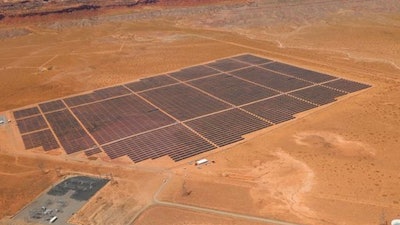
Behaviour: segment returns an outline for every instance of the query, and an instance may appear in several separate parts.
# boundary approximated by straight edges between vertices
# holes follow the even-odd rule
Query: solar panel
[[[340,96],[345,95],[345,92],[342,92],[328,88],[322,86],[316,85],[318,86],[313,86],[305,89],[299,90],[291,93],[289,94],[299,98],[304,99],[311,102],[316,104],[321,105],[327,104],[335,101],[335,97],[336,98]]]
[[[272,62],[272,60],[267,59],[256,56],[249,54],[246,54],[238,56],[232,58],[235,59],[248,63],[253,64],[262,64],[270,62]]]
[[[323,82],[335,79],[335,77],[306,69],[297,67],[290,65],[278,62],[273,62],[275,63],[271,63],[263,65],[262,66],[262,67],[275,71],[292,76],[298,78],[317,83]]]
[[[220,147],[230,144],[243,139],[242,136],[249,133],[265,128],[272,125],[238,109],[230,110],[192,120],[184,123],[194,130]]]
[[[129,95],[112,99],[87,105],[80,106],[72,109],[73,112],[86,128],[100,144],[104,144],[108,142],[113,141],[139,133],[164,126],[170,124],[175,123],[176,121],[140,98],[134,95]]]
[[[125,86],[131,90],[135,92],[143,91],[146,90],[172,84],[179,82],[165,75],[159,75],[157,76],[152,77],[141,79],[141,80],[126,84]]]
[[[49,129],[31,133],[23,135],[22,136],[23,141],[26,149],[30,149],[42,146],[45,151],[47,151],[59,148],[59,146],[54,136]]]
[[[285,95],[282,95],[265,100],[258,102],[242,107],[245,110],[255,114],[271,122],[276,124],[287,121],[293,119],[295,114],[306,111],[313,108],[317,107],[317,106],[304,101],[299,100],[295,98]]]
[[[67,154],[69,154],[88,149],[94,147],[95,143],[82,127],[79,123],[68,110],[60,110],[62,111],[57,111],[50,113],[45,114],[46,118],[50,124],[50,125]]]
[[[113,97],[117,97],[123,95],[129,94],[131,93],[129,90],[122,86],[113,86],[115,87],[110,87],[101,89],[94,91],[95,96],[96,94],[96,99],[98,100],[105,99]]]
[[[98,100],[96,94],[92,93],[87,93],[89,94],[85,94],[71,97],[64,99],[64,102],[70,107],[78,106],[84,104],[90,103]]]
[[[343,79],[340,79],[326,83],[324,83],[324,86],[327,86],[333,88],[350,93],[355,92],[372,86],[365,84],[364,84],[357,82]]]
[[[170,86],[151,90],[140,93],[140,95],[147,99],[158,107],[179,120],[184,120],[193,118],[199,116],[225,109],[230,106],[210,96],[192,88],[184,84],[177,84]]]
[[[179,71],[171,73],[169,75],[179,80],[184,81],[185,81],[198,78],[207,76],[220,73],[219,71],[202,65],[198,65],[200,66],[195,66],[183,69]]]
[[[40,114],[40,112],[38,108],[36,107],[30,107],[32,108],[28,108],[16,111],[13,112],[15,120],[16,119],[20,119],[26,117],[32,116],[35,115]]]
[[[103,146],[103,148],[111,159],[127,155],[136,163],[149,159],[154,159],[165,156],[170,156],[173,160],[178,161],[216,148],[215,147],[185,127],[180,124],[176,124],[147,133],[141,134],[136,136]]]
[[[116,97],[132,93],[129,90],[122,86],[115,86],[113,87],[105,88],[93,91],[93,92],[76,96],[71,97],[64,99],[65,102],[68,106],[73,107],[85,104],[91,103],[97,101],[104,100],[109,98]]]
[[[207,64],[207,66],[226,72],[226,71],[230,71],[242,68],[249,66],[249,64],[230,59],[223,59]]]
[[[232,104],[236,105],[240,105],[272,96],[278,94],[278,92],[265,88],[256,85],[234,77],[230,75],[226,74],[222,74],[218,75],[197,80],[190,82],[190,84],[199,88],[211,94]]]
[[[273,89],[284,92],[290,91],[305,87],[313,85],[312,83],[294,78],[289,76],[285,76],[274,72],[257,67],[251,67],[231,72],[230,73],[241,78]]]
[[[17,125],[21,134],[38,130],[44,129],[48,127],[48,126],[42,115],[38,115],[36,116],[30,117],[18,120],[17,121]]]
[[[58,110],[63,109],[66,107],[64,103],[60,100],[55,100],[48,102],[39,104],[40,109],[45,113],[47,112],[54,111]]]
[[[93,148],[88,150],[87,150],[84,152],[87,157],[88,155],[88,157],[102,152],[100,148],[96,147]]]

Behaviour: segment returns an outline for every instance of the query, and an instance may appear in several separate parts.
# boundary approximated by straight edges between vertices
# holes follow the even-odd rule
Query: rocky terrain
[[[7,18],[7,17],[14,18],[38,16],[43,16],[55,14],[63,14],[77,12],[84,12],[98,10],[121,8],[129,8],[152,4],[159,5],[171,5],[175,6],[180,5],[195,5],[213,2],[208,0],[193,1],[171,0],[173,1],[159,0],[114,0],[110,1],[88,0],[4,0],[0,2],[0,20]],[[223,1],[213,1],[216,2],[225,2]]]

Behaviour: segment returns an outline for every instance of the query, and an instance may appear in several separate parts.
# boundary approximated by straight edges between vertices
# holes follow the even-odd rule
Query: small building
[[[196,166],[206,164],[209,162],[207,159],[203,158],[204,159],[197,160],[195,163]]]
[[[4,115],[0,115],[0,125],[6,124],[7,123],[7,119]]]
[[[400,219],[395,219],[391,221],[391,225],[400,225]]]

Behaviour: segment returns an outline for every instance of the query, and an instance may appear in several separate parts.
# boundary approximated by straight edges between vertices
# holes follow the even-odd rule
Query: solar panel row
[[[223,59],[207,64],[207,66],[214,68],[218,70],[226,72],[243,68],[250,66],[250,64],[242,62],[236,60],[228,59]]]
[[[200,66],[195,66],[183,69],[179,71],[171,73],[169,75],[181,81],[186,81],[203,77],[220,73],[219,71],[209,67],[207,67],[203,65],[198,65]]]
[[[335,98],[347,94],[344,92],[337,91],[332,89],[317,85],[318,86],[313,86],[308,88],[299,90],[294,92],[292,92],[289,94],[299,98],[304,99],[311,102],[316,104],[321,105],[327,104],[335,101]]]
[[[314,83],[319,83],[334,79],[337,78],[326,74],[324,74],[306,69],[301,68],[290,65],[283,63],[277,62],[273,62],[273,63],[262,65],[263,68],[269,69],[275,71],[292,76],[298,78],[313,82]]]
[[[97,101],[102,100],[113,97],[117,97],[123,95],[130,94],[129,90],[122,86],[114,86],[116,87],[111,87],[94,91],[90,93],[71,97],[64,99],[65,103],[70,107],[73,107]]]
[[[207,114],[219,111],[230,107],[229,105],[218,100],[191,87],[187,85],[183,84],[178,84],[170,86],[151,90],[140,93],[140,95],[145,98],[164,111],[181,121]]]
[[[173,160],[178,161],[216,148],[215,147],[185,127],[180,124],[176,124],[150,132],[142,134],[107,145],[102,146],[111,159],[117,158],[126,155],[136,163],[149,159],[154,159],[165,156],[170,156]]]
[[[268,59],[267,59],[256,56],[249,54],[242,54],[244,55],[235,56],[237,57],[232,57],[232,59],[240,60],[240,61],[248,63],[257,65],[259,64],[263,64],[268,63],[273,61]]]
[[[38,108],[36,107],[30,107],[32,108],[28,108],[16,111],[13,112],[14,116],[15,119],[19,119],[35,115],[40,114],[40,112]]]
[[[258,119],[251,115],[238,109],[230,110],[189,121],[184,123],[188,126],[206,138],[220,147],[230,144],[243,139],[242,136],[251,132],[265,128],[272,125],[268,123]]]
[[[49,129],[48,129],[40,131],[31,133],[23,135],[22,136],[23,141],[25,146],[25,149],[30,149],[42,146],[45,151],[47,151],[59,148],[59,146],[54,136]]]
[[[100,148],[96,147],[93,148],[88,150],[87,150],[84,152],[87,157],[88,155],[88,157],[102,152]]]
[[[337,89],[338,90],[344,91],[348,93],[350,93],[355,92],[372,86],[368,85],[353,81],[342,79],[337,79],[339,80],[332,81],[324,84],[324,86],[325,86]]]
[[[297,79],[293,77],[287,76],[271,71],[258,67],[251,67],[231,72],[230,73],[241,78],[258,84],[267,87],[283,92],[291,91],[313,85],[313,83],[302,80]]]
[[[34,116],[22,119],[16,121],[17,123],[17,125],[21,134],[38,130],[44,129],[48,127],[48,126],[42,115],[38,115]]]
[[[58,110],[66,108],[65,104],[60,100],[55,100],[48,102],[39,104],[40,109],[44,112],[44,113]]]
[[[157,76],[152,77],[141,79],[141,80],[126,84],[125,86],[131,90],[135,92],[138,92],[150,89],[164,86],[172,84],[177,83],[177,81],[165,75],[159,75]]]
[[[299,100],[295,98],[285,95],[279,96],[251,104],[243,107],[242,108],[273,123],[277,124],[283,122],[293,119],[295,114],[306,111],[313,108],[317,107],[317,106],[304,101]]]

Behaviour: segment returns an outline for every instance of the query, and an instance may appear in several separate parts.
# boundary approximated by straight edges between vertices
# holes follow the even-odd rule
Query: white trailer
[[[391,225],[400,225],[400,219],[395,219],[391,221]]]
[[[195,163],[196,166],[206,164],[209,162],[207,159],[203,158],[204,159],[197,160]]]
[[[49,224],[52,224],[53,223],[58,219],[57,216],[52,217],[49,221]]]

